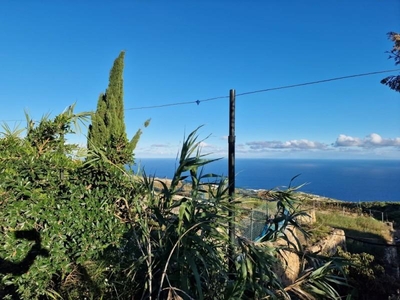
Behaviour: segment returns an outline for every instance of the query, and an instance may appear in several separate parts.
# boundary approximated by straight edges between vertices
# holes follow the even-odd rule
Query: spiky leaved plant
[[[291,179],[289,186],[285,190],[277,189],[269,191],[269,201],[276,203],[276,212],[270,221],[269,229],[255,242],[242,237],[238,238],[239,255],[236,264],[237,271],[235,280],[229,291],[230,298],[241,299],[337,299],[341,296],[336,290],[337,286],[346,285],[346,280],[343,275],[342,267],[344,261],[337,258],[331,258],[316,254],[308,253],[304,250],[298,236],[300,234],[307,238],[310,234],[303,229],[298,220],[307,215],[301,208],[301,202],[296,196],[296,191],[304,185],[292,187],[292,182],[298,175]],[[296,255],[302,260],[301,269],[297,278],[293,283],[289,283],[283,279],[280,269],[288,267],[287,254],[292,253]]]
[[[164,299],[168,297],[200,299],[219,298],[228,280],[226,255],[226,247],[229,241],[227,231],[229,203],[227,199],[227,186],[223,177],[212,174],[203,174],[198,170],[214,160],[205,158],[199,151],[199,143],[196,130],[187,137],[183,144],[177,169],[169,185],[162,181],[144,176],[143,181],[147,191],[142,200],[130,202],[130,214],[126,219],[131,225],[131,231],[127,236],[125,246],[120,257],[125,265],[129,265],[126,271],[129,281],[133,283],[131,291],[124,289],[118,292],[121,298],[135,295],[135,298]],[[184,196],[178,195],[182,188],[182,182],[190,179],[190,195]],[[159,193],[154,193],[154,185],[156,181],[161,182],[162,188]]]
[[[301,295],[299,291],[304,291],[303,295],[314,296],[322,292],[328,299],[334,294],[332,286],[324,284],[333,264],[329,264],[318,269],[312,268],[290,287],[285,286],[277,273],[278,258],[280,251],[296,251],[302,253],[296,241],[289,237],[291,228],[302,230],[295,218],[306,214],[298,209],[294,195],[296,188],[271,192],[272,201],[277,203],[277,212],[273,220],[278,225],[264,236],[256,243],[239,236],[237,238],[237,251],[235,257],[227,257],[229,244],[228,225],[230,219],[228,211],[239,209],[240,200],[229,202],[227,191],[228,187],[224,178],[214,174],[202,174],[202,167],[215,160],[206,158],[200,152],[199,148],[201,141],[198,141],[196,128],[185,140],[182,146],[178,166],[170,184],[152,177],[143,176],[144,191],[140,198],[128,199],[124,202],[127,208],[125,220],[132,227],[125,238],[125,242],[118,255],[116,262],[119,266],[111,278],[115,292],[113,296],[122,299],[133,297],[137,299],[272,299],[289,298],[293,295]],[[236,267],[233,273],[229,273],[228,259],[233,259]],[[185,186],[184,181],[190,186],[190,193],[182,195]],[[155,192],[155,185],[158,181],[162,187],[161,191]]]

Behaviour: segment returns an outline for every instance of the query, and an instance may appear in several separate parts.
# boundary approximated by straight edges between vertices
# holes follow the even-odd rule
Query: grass
[[[336,228],[343,229],[346,233],[357,232],[359,238],[377,238],[387,242],[391,241],[392,237],[389,229],[386,223],[381,222],[373,218],[364,216],[359,216],[349,215],[343,214],[339,212],[333,213],[327,213],[319,211],[316,215],[317,219],[317,223]]]
[[[302,225],[305,230],[310,233],[310,236],[307,241],[304,241],[303,245],[313,245],[329,235],[333,228],[327,225],[318,223],[313,223],[315,224],[304,224]]]
[[[332,227],[344,230],[346,237],[346,241],[347,251],[354,253],[360,253],[364,252],[372,254],[377,258],[382,258],[384,254],[385,245],[391,242],[392,238],[392,234],[390,229],[386,223],[377,220],[371,217],[360,215],[348,214],[344,214],[338,211],[334,212],[318,211],[316,215],[317,219],[316,224],[321,227]]]

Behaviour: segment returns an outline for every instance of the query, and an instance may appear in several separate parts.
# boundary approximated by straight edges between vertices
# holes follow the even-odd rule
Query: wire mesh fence
[[[248,214],[242,215],[240,218],[238,229],[240,235],[250,240],[255,240],[261,233],[268,220],[274,216],[277,212],[276,205],[271,205],[271,203],[266,203],[256,208],[249,210]]]

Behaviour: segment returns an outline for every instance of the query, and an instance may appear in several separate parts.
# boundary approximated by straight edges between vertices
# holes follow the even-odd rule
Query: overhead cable
[[[384,73],[399,71],[400,69],[392,69],[394,70],[389,70],[372,72],[359,74],[344,76],[333,78],[315,81],[303,83],[284,86],[271,88],[264,89],[252,91],[236,94],[236,97],[246,95],[264,92],[272,91],[276,90],[293,88],[302,86],[318,84],[328,82],[335,81],[352,78],[379,74]]]
[[[202,101],[203,102],[211,101],[224,98],[229,98],[229,96],[218,96],[220,97],[215,97],[201,100],[189,101],[185,102],[181,102],[165,104],[151,106],[147,106],[132,108],[125,109],[126,111],[129,110],[149,109],[166,107],[171,106],[183,105],[190,104],[195,104],[199,105]]]
[[[379,71],[364,73],[350,75],[320,80],[302,83],[296,84],[277,87],[263,89],[250,91],[236,94],[236,97],[248,95],[258,93],[267,92],[276,90],[287,89],[298,87],[323,83],[334,81],[342,80],[352,78],[367,76],[385,73],[391,72],[400,71],[400,69],[394,69],[388,70]],[[215,97],[201,100],[182,102],[178,102],[174,103],[157,105],[151,106],[147,106],[125,109],[126,110],[132,110],[149,109],[165,107],[172,106],[184,105],[189,104],[195,104],[199,105],[202,102],[217,100],[227,98],[230,96],[219,96]]]
[[[250,91],[236,94],[236,97],[248,95],[258,93],[267,92],[276,90],[287,89],[304,86],[311,85],[319,84],[333,81],[337,81],[352,78],[361,77],[391,72],[400,71],[400,69],[393,69],[391,70],[387,70],[356,74],[338,77],[308,82],[296,84],[277,87],[268,88],[264,89]],[[208,98],[206,99],[171,103],[156,105],[128,108],[124,111],[133,110],[151,109],[182,105],[195,104],[199,105],[203,102],[213,101],[221,99],[230,98],[227,94],[226,96],[220,96]],[[24,121],[22,120],[0,120],[0,121],[5,122],[13,122]]]

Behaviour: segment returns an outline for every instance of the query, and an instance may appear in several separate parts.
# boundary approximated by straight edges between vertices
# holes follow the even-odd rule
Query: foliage
[[[237,235],[235,257],[227,257],[227,250],[230,245],[227,227],[230,220],[229,211],[233,210],[238,214],[239,201],[230,202],[227,193],[228,187],[224,179],[215,174],[203,174],[201,168],[214,160],[206,158],[198,152],[199,141],[194,130],[187,138],[182,147],[179,163],[170,185],[162,181],[163,189],[158,193],[154,193],[154,185],[158,180],[144,175],[143,182],[147,195],[140,201],[125,202],[129,208],[124,220],[131,226],[131,230],[125,237],[124,246],[112,265],[121,264],[110,273],[109,282],[113,284],[114,293],[110,297],[124,299],[134,295],[141,299],[147,298],[166,299],[234,299],[288,298],[300,291],[312,299],[318,294],[326,295],[326,299],[333,299],[338,296],[332,287],[332,281],[339,282],[338,276],[330,273],[338,266],[332,263],[317,265],[308,264],[309,268],[296,283],[296,289],[293,287],[286,290],[281,278],[276,274],[276,268],[280,263],[278,257],[281,251],[297,251],[298,247],[292,239],[288,237],[290,230],[289,225],[301,229],[295,218],[306,213],[297,210],[292,188],[286,191],[274,191],[272,195],[278,209],[274,219],[277,224],[283,222],[283,226],[265,235],[259,244]],[[191,185],[191,196],[179,196],[184,181]],[[234,270],[229,270],[229,259],[234,261]],[[322,259],[315,259],[321,263]]]
[[[53,297],[95,295],[100,293],[103,275],[97,271],[103,267],[97,261],[107,247],[117,244],[124,232],[125,226],[115,215],[115,200],[133,191],[124,187],[124,194],[121,189],[103,188],[93,189],[83,181],[82,177],[91,165],[75,159],[75,146],[66,144],[65,134],[72,132],[71,125],[77,119],[83,120],[88,114],[73,114],[73,106],[52,120],[45,116],[36,127],[28,118],[27,136],[23,138],[6,131],[0,141],[0,148],[6,150],[0,152],[0,209],[1,237],[0,257],[2,257],[1,284],[4,290],[13,290],[23,299],[36,299],[42,296]],[[17,266],[22,270],[29,269],[29,272],[16,273],[3,268],[6,265]],[[124,183],[124,177],[115,172],[113,185]],[[38,235],[38,238],[21,238],[21,234],[28,231]]]
[[[349,262],[343,269],[347,276],[350,285],[353,289],[352,295],[352,299],[383,299],[388,297],[392,293],[396,292],[400,287],[397,279],[385,273],[384,268],[376,262],[375,257],[368,253],[352,253],[344,251],[340,248],[338,248],[337,255]]]
[[[277,211],[271,223],[275,225],[275,230],[267,232],[263,239],[273,243],[278,255],[282,256],[281,261],[286,259],[285,253],[294,253],[303,259],[302,268],[297,279],[292,283],[285,286],[283,295],[290,298],[307,299],[317,299],[321,298],[328,299],[338,299],[340,296],[335,287],[346,285],[346,281],[343,276],[342,267],[343,261],[305,252],[298,236],[302,235],[309,239],[310,234],[297,220],[309,215],[301,208],[302,203],[297,197],[296,191],[303,186],[291,187],[291,183],[297,176],[291,179],[288,189],[284,190],[270,191],[269,195],[272,201],[276,201],[277,207]]]
[[[286,287],[285,290],[291,292],[291,294],[300,299],[338,299],[342,298],[338,289],[342,287],[347,287],[348,285],[343,276],[343,265],[345,265],[344,261],[336,258],[325,258],[325,260],[315,255],[307,257],[307,260],[309,268],[305,269],[294,283]]]
[[[100,94],[98,101],[96,112],[92,116],[92,123],[89,127],[88,138],[88,149],[100,149],[105,152],[108,160],[114,164],[123,165],[133,163],[133,152],[142,133],[141,129],[138,130],[132,140],[128,141],[126,131],[124,119],[123,84],[123,79],[124,59],[125,53],[123,50],[116,59],[110,72],[108,88],[105,93]],[[148,120],[143,124],[146,128],[149,124],[150,120]]]
[[[115,258],[123,265],[127,267],[123,273],[114,273],[111,282],[125,281],[130,283],[132,290],[127,290],[124,283],[114,287],[118,296],[124,298],[130,295],[137,295],[141,298],[156,298],[179,297],[201,299],[212,297],[220,297],[224,290],[228,279],[227,266],[224,254],[229,241],[225,226],[228,222],[228,210],[233,208],[227,200],[225,181],[214,174],[202,174],[197,170],[212,160],[205,159],[197,150],[199,143],[193,131],[183,145],[178,167],[168,187],[162,180],[163,190],[158,194],[154,194],[154,183],[156,179],[144,176],[142,181],[145,188],[145,196],[143,200],[129,203],[129,213],[126,217],[126,221],[130,224],[131,230],[126,237],[123,255]],[[190,178],[192,187],[190,197],[177,197],[181,187],[181,182]],[[210,179],[217,185],[216,189],[211,189],[211,184],[202,182]],[[203,198],[203,194],[211,194],[210,198]]]
[[[393,47],[391,51],[388,51],[389,55],[389,59],[394,59],[395,63],[395,65],[399,65],[400,63],[400,33],[390,32],[388,34],[388,38],[394,43]],[[381,80],[381,83],[388,86],[391,89],[395,91],[400,92],[400,75],[395,75],[397,76],[389,76]]]
[[[320,295],[333,300],[337,295],[332,284],[343,283],[334,271],[338,267],[335,263],[316,258],[310,259],[298,280],[292,285],[286,286],[276,271],[282,251],[293,251],[306,258],[297,241],[291,237],[292,228],[303,231],[296,218],[304,214],[294,196],[295,188],[271,191],[271,200],[277,207],[273,222],[280,225],[262,237],[259,244],[237,235],[234,257],[227,257],[227,249],[232,246],[227,230],[228,223],[236,221],[229,212],[239,214],[240,200],[229,201],[227,193],[229,186],[224,178],[215,174],[203,174],[202,167],[215,161],[200,153],[197,130],[189,134],[183,143],[178,166],[170,184],[146,175],[139,181],[131,173],[109,159],[106,150],[92,146],[85,161],[75,158],[76,147],[65,142],[65,135],[72,131],[72,122],[87,115],[74,115],[72,107],[52,120],[45,116],[36,126],[28,117],[27,137],[19,137],[21,132],[5,127],[0,143],[0,183],[1,261],[1,295],[17,296],[23,299],[77,299],[82,298],[103,299],[247,299],[299,297],[305,299],[315,299]],[[189,194],[180,195],[183,184],[190,185]],[[155,192],[154,186],[157,181],[162,187],[161,191]],[[233,270],[229,268],[229,261],[233,262]]]

